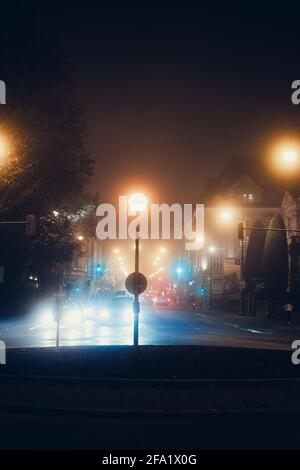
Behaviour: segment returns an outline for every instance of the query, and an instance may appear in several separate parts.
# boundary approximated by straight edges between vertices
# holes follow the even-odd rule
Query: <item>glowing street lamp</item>
[[[129,208],[131,211],[142,212],[146,210],[147,206],[148,203],[147,198],[143,193],[134,193],[128,197],[128,204]]]
[[[298,140],[289,138],[284,138],[273,145],[271,149],[271,157],[270,162],[274,171],[275,170],[280,176],[293,176],[294,171],[300,168],[300,145]]]
[[[5,138],[1,136],[0,137],[0,161],[1,165],[6,159],[9,153],[9,149],[8,144]]]
[[[221,209],[220,214],[220,219],[224,222],[230,222],[232,220],[233,216],[232,210],[228,209]]]
[[[84,240],[84,236],[82,235],[78,235],[77,238],[79,241],[83,241]]]
[[[208,250],[211,254],[216,252],[216,247],[214,246],[209,246]]]
[[[282,163],[288,165],[292,165],[296,163],[297,157],[297,152],[294,150],[284,150],[282,153]]]

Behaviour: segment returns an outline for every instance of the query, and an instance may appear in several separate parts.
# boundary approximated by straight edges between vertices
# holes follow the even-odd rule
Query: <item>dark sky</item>
[[[200,191],[207,177],[216,175],[232,155],[263,156],[267,143],[300,120],[300,108],[291,104],[291,81],[300,78],[300,15],[292,4],[287,2],[280,7],[248,4],[232,8],[214,2],[210,9],[200,1],[198,8],[184,2],[163,3],[165,7],[139,2],[139,7],[124,1],[122,7],[113,2],[86,2],[79,5],[63,2],[40,6],[38,19],[59,30],[69,58],[74,68],[78,96],[86,111],[89,133],[89,147],[96,161],[96,171],[92,187],[99,192],[102,200],[110,201],[114,195],[124,193],[132,189],[145,189],[156,201],[193,202]]]

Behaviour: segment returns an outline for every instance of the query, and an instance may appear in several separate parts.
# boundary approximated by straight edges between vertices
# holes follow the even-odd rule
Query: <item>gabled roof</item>
[[[285,180],[276,179],[271,175],[269,170],[262,160],[254,157],[233,157],[217,177],[212,178],[208,178],[207,182],[203,191],[198,198],[199,202],[207,203],[218,195],[226,194],[231,187],[244,175],[251,179],[261,190],[265,204],[273,205],[275,206],[280,204],[286,190],[289,189],[292,193],[296,193],[300,194],[300,181],[296,183],[290,184]]]

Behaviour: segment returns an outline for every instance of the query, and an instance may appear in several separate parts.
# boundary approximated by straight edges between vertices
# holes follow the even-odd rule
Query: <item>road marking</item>
[[[236,328],[242,331],[249,332],[256,334],[264,334],[266,335],[270,333],[266,332],[249,328],[245,328],[241,327],[238,325],[223,321],[223,325],[224,324],[228,326]]]

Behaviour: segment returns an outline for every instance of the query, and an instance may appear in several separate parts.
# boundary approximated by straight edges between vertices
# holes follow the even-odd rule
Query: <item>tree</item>
[[[288,283],[288,249],[286,233],[285,231],[275,231],[271,229],[285,229],[284,223],[279,213],[276,213],[271,220],[265,241],[263,257],[263,265],[264,283],[266,295],[271,305],[273,304],[273,300],[277,302],[283,298],[287,289]]]
[[[39,285],[43,292],[57,292],[62,283],[64,270],[64,264],[71,261],[75,253],[80,253],[80,247],[75,235],[75,231],[70,218],[65,215],[54,216],[50,214],[41,218],[37,233],[30,245],[30,254],[27,269],[27,273],[32,272],[38,276]]]
[[[0,211],[3,216],[22,214],[29,211],[40,214],[67,204],[72,204],[79,199],[82,191],[92,174],[93,164],[86,146],[87,135],[82,110],[74,97],[74,89],[69,66],[57,35],[35,20],[35,16],[24,10],[24,20],[18,24],[12,16],[12,25],[0,31],[0,68],[7,85],[7,104],[0,109],[0,132],[7,138],[10,150],[7,162],[1,166],[0,177]]]
[[[83,203],[82,198],[83,191],[92,174],[93,162],[87,150],[87,136],[83,112],[76,100],[70,70],[58,37],[50,24],[36,20],[36,16],[24,4],[21,15],[16,19],[13,7],[0,32],[0,57],[1,79],[5,80],[7,87],[7,104],[0,107],[0,134],[8,140],[9,154],[5,162],[0,163],[0,219],[5,220],[24,220],[28,213],[39,215],[40,223],[38,234],[29,240],[21,232],[16,234],[9,226],[6,231],[5,242],[0,242],[0,260],[5,266],[5,287],[16,288],[30,269],[37,270],[41,273],[42,286],[53,285],[59,277],[65,262],[71,259],[76,251],[76,244],[73,237],[74,221],[68,218],[68,214],[76,212]],[[52,217],[52,210],[58,210],[63,217],[56,219]]]
[[[263,279],[263,255],[266,236],[266,232],[263,228],[262,222],[258,219],[253,226],[254,229],[260,229],[258,230],[252,230],[250,234],[244,268],[244,278],[246,285],[247,291],[252,291],[255,287],[255,279]]]

